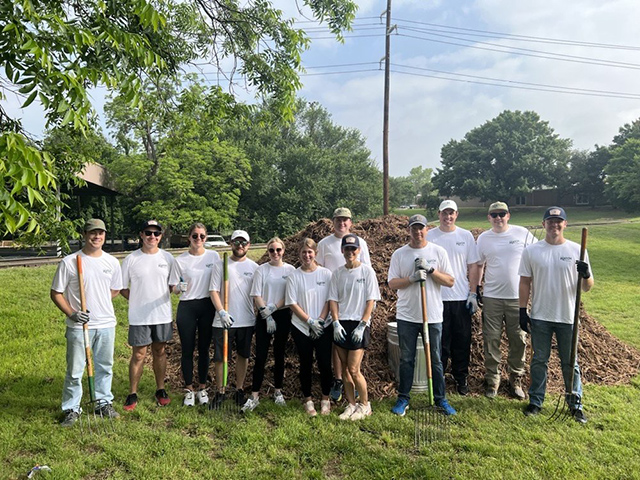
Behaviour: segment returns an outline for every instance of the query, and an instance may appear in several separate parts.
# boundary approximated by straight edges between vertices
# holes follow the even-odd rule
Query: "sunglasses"
[[[344,250],[349,251],[356,251],[358,247],[350,246],[346,246],[345,245]]]
[[[206,235],[204,234],[192,234],[191,237],[192,239],[197,240],[199,237],[201,240],[205,240],[206,239]]]
[[[268,249],[269,253],[280,253],[284,250],[281,248],[270,248]]]
[[[507,212],[492,212],[494,213],[490,213],[490,215],[492,218],[496,218],[498,217],[503,218],[506,216]]]
[[[159,237],[163,234],[162,233],[161,231],[144,231],[145,236],[149,237],[152,236]]]
[[[231,243],[235,246],[244,246],[248,245],[249,242],[245,240],[235,240]]]

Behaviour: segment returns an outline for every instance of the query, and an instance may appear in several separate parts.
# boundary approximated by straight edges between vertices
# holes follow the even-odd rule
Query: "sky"
[[[468,131],[494,118],[505,110],[534,110],[563,138],[571,139],[575,149],[591,149],[596,145],[608,145],[621,126],[640,117],[640,41],[637,24],[640,13],[640,3],[635,0],[574,0],[567,2],[552,0],[479,0],[475,1],[393,0],[391,48],[389,163],[391,176],[405,176],[413,167],[439,168],[441,147],[453,139],[460,141]],[[360,130],[377,164],[382,168],[384,20],[386,0],[356,0],[359,6],[352,32],[346,33],[344,44],[337,43],[327,29],[305,19],[296,8],[293,0],[272,0],[287,16],[299,18],[297,26],[306,30],[312,41],[310,49],[304,53],[301,96],[324,106],[338,125]],[[42,112],[34,107],[20,113],[16,99],[7,97],[7,109],[23,117],[23,123],[30,132],[37,134],[44,129]],[[101,113],[105,95],[104,89],[91,92],[97,112]]]

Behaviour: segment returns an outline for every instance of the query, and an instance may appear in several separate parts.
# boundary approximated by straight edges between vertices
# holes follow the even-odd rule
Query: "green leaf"
[[[27,107],[33,102],[36,97],[38,93],[37,89],[36,91],[35,89],[23,104],[22,103],[22,108],[26,108]]]

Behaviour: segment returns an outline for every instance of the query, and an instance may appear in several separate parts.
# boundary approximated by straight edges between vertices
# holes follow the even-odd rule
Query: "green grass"
[[[549,423],[546,418],[552,407],[547,403],[544,417],[525,419],[521,412],[523,404],[503,398],[492,401],[478,397],[464,398],[454,395],[450,399],[460,414],[452,421],[450,442],[437,442],[417,450],[413,447],[413,420],[410,413],[402,419],[390,414],[391,401],[373,402],[374,416],[360,423],[341,422],[334,413],[328,418],[307,419],[298,400],[293,400],[283,409],[276,408],[270,400],[263,401],[255,412],[243,420],[228,421],[196,409],[183,409],[177,385],[171,392],[174,402],[162,410],[153,405],[154,381],[150,370],[145,370],[140,388],[141,402],[136,410],[115,422],[115,433],[82,437],[78,428],[62,429],[57,425],[65,366],[64,320],[47,296],[55,266],[0,270],[0,322],[0,478],[22,478],[36,464],[48,464],[53,471],[47,478],[127,479],[278,478],[532,478],[640,478],[640,382],[637,378],[632,385],[613,387],[585,386],[586,410],[591,421],[584,427],[571,422]],[[590,227],[589,248],[597,285],[584,298],[588,311],[626,342],[640,347],[640,330],[636,327],[639,295],[635,265],[639,264],[640,223]],[[127,393],[129,348],[126,343],[126,303],[120,296],[115,301],[118,320],[113,389],[118,410]],[[572,228],[566,234],[576,240],[580,229]]]

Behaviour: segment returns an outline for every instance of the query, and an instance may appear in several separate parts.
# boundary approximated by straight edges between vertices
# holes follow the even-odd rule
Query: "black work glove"
[[[531,320],[527,312],[527,308],[522,306],[519,310],[519,320],[520,328],[527,333],[531,333],[530,328]]]
[[[578,260],[576,262],[577,270],[579,274],[583,279],[587,279],[590,278],[591,274],[589,270],[589,266],[586,262]]]
[[[481,287],[482,286],[478,285],[476,287],[476,293],[478,306],[482,307],[483,305],[483,301],[481,291]]]

